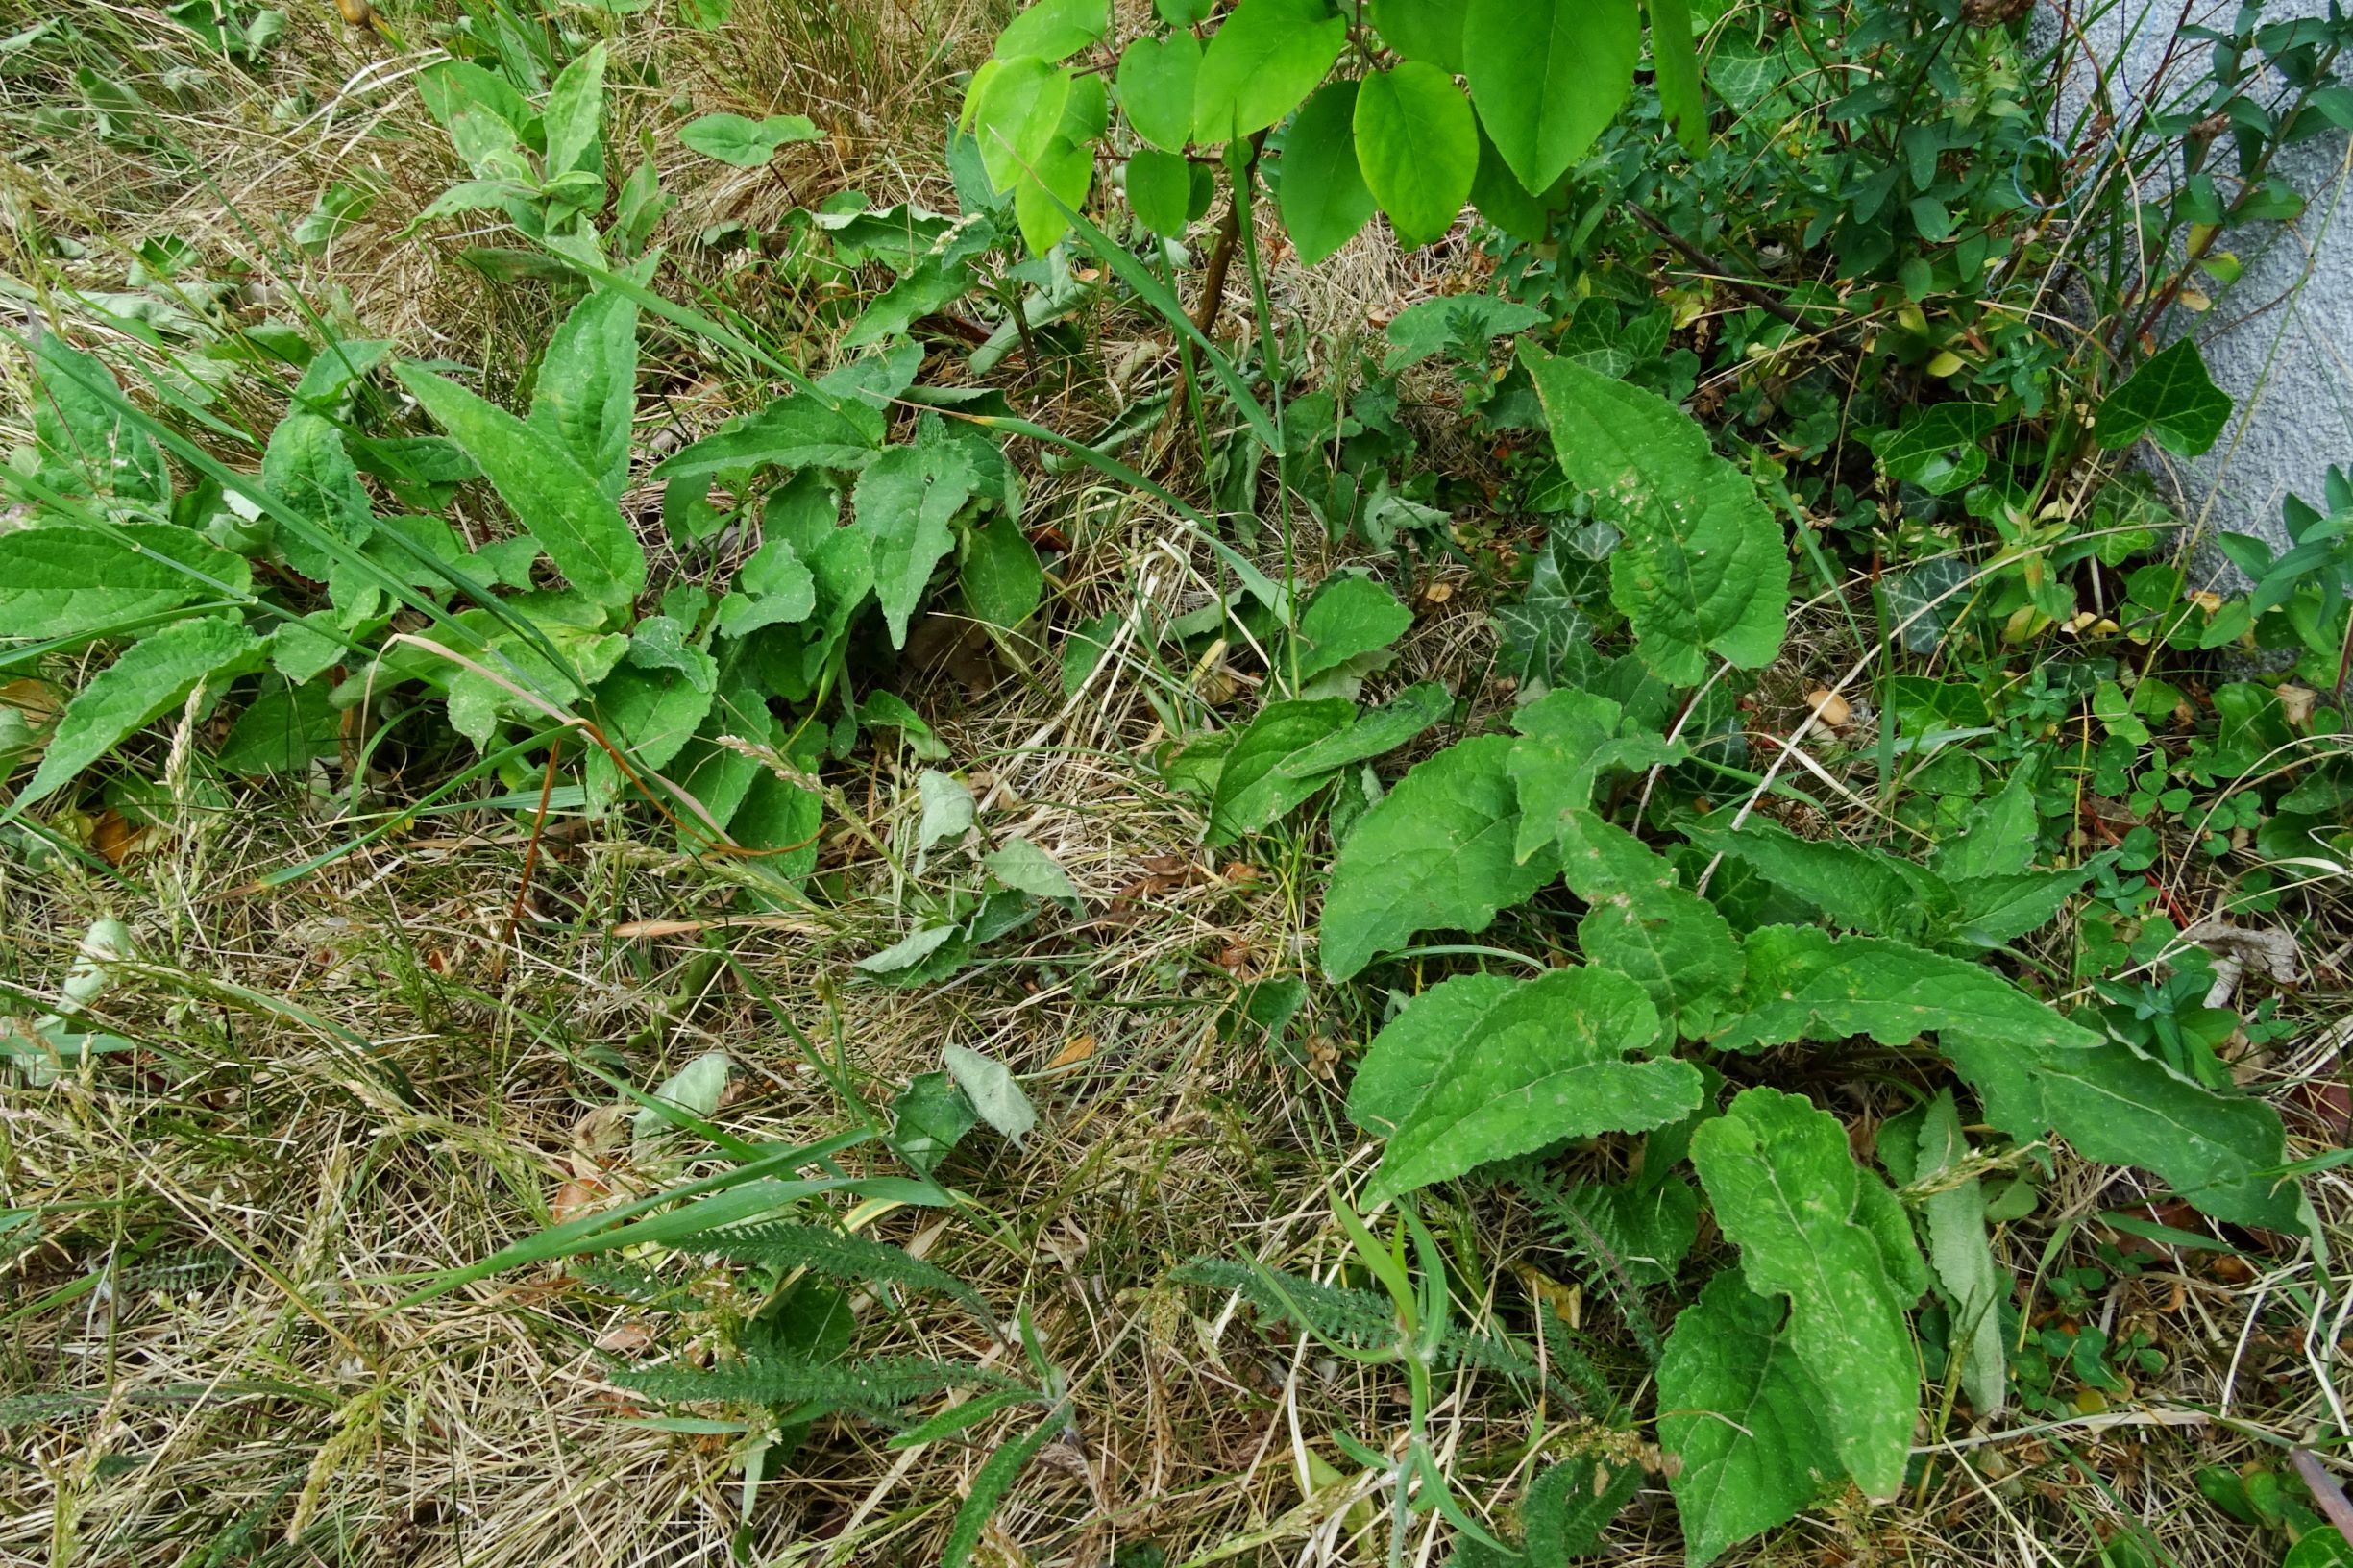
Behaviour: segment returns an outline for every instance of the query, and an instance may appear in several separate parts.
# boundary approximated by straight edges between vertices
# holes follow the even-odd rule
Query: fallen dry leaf
[[[1816,688],[1805,693],[1805,699],[1820,723],[1834,732],[1842,730],[1851,722],[1851,706],[1849,701],[1835,692],[1825,688]]]
[[[2288,682],[2273,689],[2281,701],[2283,717],[2292,727],[2301,728],[2308,725],[2314,714],[2318,695],[2315,689]]]
[[[1071,1038],[1046,1065],[1046,1071],[1089,1061],[1096,1051],[1097,1043],[1092,1035],[1081,1034]]]

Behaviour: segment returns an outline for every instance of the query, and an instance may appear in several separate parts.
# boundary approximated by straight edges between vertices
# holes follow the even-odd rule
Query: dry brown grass
[[[749,1140],[815,1140],[854,1115],[751,994],[726,975],[674,1000],[699,937],[616,938],[619,922],[714,919],[732,907],[732,879],[646,821],[558,823],[510,940],[529,815],[488,810],[414,825],[281,888],[255,880],[347,843],[358,829],[297,788],[220,809],[187,732],[151,758],[181,782],[178,803],[115,872],[0,861],[1,971],[29,997],[48,994],[91,918],[130,921],[142,960],[102,1013],[135,1046],[42,1087],[0,1086],[0,1203],[30,1225],[0,1241],[0,1560],[67,1564],[439,1564],[929,1563],[987,1446],[891,1452],[871,1427],[832,1420],[745,1507],[740,1437],[659,1430],[604,1375],[613,1361],[706,1356],[757,1302],[742,1280],[698,1257],[643,1260],[703,1295],[686,1311],[653,1312],[583,1269],[522,1269],[405,1308],[411,1289],[572,1212],[659,1185],[613,1137],[620,1098],[593,1067],[644,1087],[709,1048],[734,1060],[725,1127]],[[1368,1037],[1379,998],[1317,987],[1287,1041],[1220,1028],[1245,983],[1303,972],[1322,851],[1311,831],[1268,835],[1242,860],[1204,854],[1198,805],[1169,795],[1152,762],[1170,735],[1245,717],[1257,668],[1244,649],[1205,680],[1137,634],[1078,698],[1063,698],[1049,658],[1013,659],[978,696],[941,680],[910,687],[988,802],[986,828],[1027,835],[1067,870],[1087,902],[947,983],[914,992],[863,984],[852,965],[905,931],[913,890],[860,833],[828,832],[821,900],[774,924],[711,932],[820,1041],[842,1042],[862,1096],[877,1104],[958,1041],[1022,1073],[1043,1120],[1022,1149],[977,1132],[944,1170],[971,1212],[863,1211],[858,1222],[970,1280],[1004,1320],[1024,1309],[1071,1387],[1081,1443],[1050,1446],[990,1531],[991,1563],[1172,1564],[1374,1562],[1386,1523],[1331,1433],[1387,1442],[1403,1418],[1401,1388],[1164,1274],[1201,1252],[1328,1274],[1346,1254],[1325,1193],[1370,1164],[1327,1062]],[[0,169],[14,218],[0,258],[61,316],[61,289],[118,288],[124,258],[158,234],[189,237],[214,271],[249,267],[269,298],[321,301],[410,351],[513,368],[545,328],[546,302],[453,264],[453,235],[399,236],[454,169],[405,84],[422,56],[301,12],[264,85],[190,98],[168,122],[194,163],[79,137]],[[2170,1359],[2130,1403],[2073,1426],[1953,1432],[1956,1461],[1898,1507],[1829,1505],[1736,1562],[2077,1567],[2128,1524],[2149,1530],[2185,1568],[2256,1563],[2256,1547],[2194,1499],[2191,1471],[2342,1433],[2334,1355],[2305,1335],[2298,1303],[2335,1300],[2336,1282],[2309,1258],[2258,1274],[2184,1252],[2105,1297],[2110,1325],[2147,1325]],[[663,145],[680,235],[723,220],[762,227],[837,188],[945,206],[935,134],[998,9],[976,0],[740,0],[734,30],[700,37],[639,17],[620,35],[625,59],[670,74],[618,95],[613,145],[693,108],[811,112],[838,134],[781,176],[720,170]],[[1150,501],[1064,477],[1037,484],[1031,513],[1070,537],[1051,620],[1120,612],[1140,629],[1210,595],[1213,559]],[[1470,1503],[1491,1507],[1590,1428],[1579,1413],[1468,1382],[1442,1390],[1431,1433]],[[1409,259],[1370,235],[1320,269],[1274,266],[1276,305],[1339,363],[1376,307],[1459,286],[1469,257]],[[1529,1302],[1512,1265],[1553,1266],[1530,1215],[1503,1202],[1439,1216],[1461,1266],[1461,1309],[1524,1328]],[[2141,1199],[2135,1177],[2062,1158],[2042,1210],[2001,1241],[2019,1278],[2095,1258],[2097,1214]],[[1397,677],[1481,678],[1490,637],[1466,567],[1434,565]],[[907,857],[919,763],[886,745],[832,776],[865,831]],[[957,1313],[898,1313],[863,1300],[860,1347],[1010,1361],[1006,1345]],[[383,180],[383,200],[321,257],[288,251],[278,226],[362,166]],[[159,83],[185,61],[145,11],[110,7],[93,28],[134,80]],[[1612,1532],[1613,1560],[1637,1568],[1680,1560],[1672,1511],[1654,1486]],[[1106,416],[1110,390],[1048,378],[1015,380],[1022,404],[1067,429]],[[2265,1069],[2313,1148],[2324,1127],[2307,1109],[2336,1066],[2308,1048]],[[1864,1123],[1886,1106],[1843,1090],[1855,1064],[1787,1052],[1762,1072],[1815,1088]],[[1827,606],[1804,622],[1775,693],[1851,655]],[[681,349],[675,399],[699,428],[764,391],[712,380]],[[746,306],[767,331],[821,347],[831,330],[781,290]],[[1639,1361],[1597,1309],[1593,1350],[1641,1402]],[[26,114],[62,90],[57,81],[0,76],[0,113]],[[2341,967],[2302,998],[2318,1025],[2342,1012]],[[671,283],[726,285],[726,264],[682,253]],[[974,875],[960,854],[936,852],[920,879],[936,890]],[[2341,1237],[2349,1195],[2332,1173],[2315,1194]],[[1423,1520],[1414,1560],[1443,1561],[1443,1531]],[[1148,324],[1112,322],[1108,341],[1149,340]],[[1451,389],[1425,385],[1434,435]],[[1310,576],[1348,558],[1317,542]]]

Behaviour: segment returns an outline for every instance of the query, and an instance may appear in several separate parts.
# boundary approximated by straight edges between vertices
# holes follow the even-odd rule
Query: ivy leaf
[[[1917,941],[1949,923],[1956,907],[1954,895],[1939,877],[1924,869],[1886,853],[1847,845],[1802,838],[1768,819],[1753,817],[1736,831],[1728,826],[1703,822],[1686,824],[1685,835],[1702,848],[1743,861],[1767,880],[1819,907],[1838,924],[1871,934]]]
[[[636,395],[638,305],[633,298],[613,289],[589,294],[570,311],[549,342],[538,375],[527,421],[561,445],[597,479],[607,495],[618,497],[626,484]]]
[[[1928,1237],[1931,1265],[1953,1324],[1951,1336],[1964,1388],[1980,1419],[1999,1413],[2006,1401],[2007,1376],[2003,1331],[1998,1307],[2007,1292],[1987,1239],[1985,1203],[1981,1184],[1975,1176],[1956,1183],[1937,1180],[1971,1157],[1951,1093],[1946,1090],[1927,1105],[1919,1130],[1913,1184],[1932,1189],[1920,1203]]]
[[[201,682],[215,685],[260,663],[261,644],[240,623],[217,617],[180,622],[135,641],[110,666],[96,675],[64,706],[36,772],[9,810],[12,817],[56,791],[114,747],[160,717],[177,712]]]
[[[799,114],[772,116],[756,121],[736,113],[721,112],[701,116],[679,129],[679,141],[693,152],[738,168],[754,168],[766,165],[782,146],[821,139],[822,134],[808,117]]]
[[[1210,816],[1209,843],[1221,845],[1269,825],[1311,796],[1325,782],[1322,774],[1300,775],[1286,770],[1290,759],[1348,728],[1355,719],[1354,705],[1342,698],[1271,702],[1262,709],[1233,745],[1220,771]]]
[[[1897,429],[1880,434],[1871,442],[1881,466],[1891,478],[1917,486],[1932,495],[1945,495],[1975,483],[1988,466],[1987,439],[2006,422],[1997,404],[1954,401],[1910,411]]]
[[[1677,1319],[1658,1368],[1658,1436],[1661,1449],[1682,1461],[1668,1479],[1681,1520],[1690,1568],[1704,1568],[1731,1546],[1794,1518],[1840,1472],[1839,1462],[1824,1425],[1825,1393],[1780,1334],[1781,1306],[1753,1293],[1729,1270],[1716,1275]]]
[[[1531,191],[1545,191],[1587,150],[1629,95],[1641,46],[1640,18],[1634,0],[1470,0],[1463,21],[1463,68],[1486,131],[1522,185]]]
[[[1283,221],[1303,264],[1312,265],[1330,256],[1362,228],[1377,207],[1361,171],[1353,126],[1360,84],[1348,79],[1328,84],[1308,100],[1284,133],[1277,196]]]
[[[2118,451],[2146,436],[2179,456],[2198,456],[2212,448],[2226,427],[2234,406],[2232,399],[2214,383],[2195,342],[2184,336],[2151,357],[2103,399],[2096,413],[2096,433],[2101,448]]]
[[[861,474],[853,497],[858,527],[867,534],[871,554],[873,580],[895,649],[905,648],[908,624],[928,584],[933,570],[955,546],[950,523],[979,481],[962,443],[920,441],[887,449]]]
[[[1680,886],[1675,868],[1630,834],[1588,811],[1577,810],[1563,817],[1560,851],[1563,875],[1571,890],[1592,906],[1579,925],[1579,943],[1587,960],[1623,972],[1640,984],[1676,1034],[1690,1039],[1705,1037],[1733,1006],[1743,976],[1742,951],[1727,919],[1703,898]]]
[[[1748,476],[1715,453],[1703,428],[1655,394],[1524,345],[1520,356],[1535,381],[1563,474],[1573,487],[1599,495],[1604,512],[1626,535],[1610,560],[1611,600],[1632,625],[1643,660],[1668,684],[1690,686],[1703,678],[1709,649],[1740,668],[1761,668],[1777,654],[1785,626],[1789,574],[1782,529],[1757,497]]]
[[[1451,228],[1468,199],[1477,170],[1479,152],[1477,123],[1470,106],[1449,74],[1433,65],[1407,60],[1387,71],[1372,74],[1360,84],[1353,119],[1358,157],[1365,184],[1395,229],[1399,242],[1410,250],[1437,239]]]
[[[596,478],[551,437],[469,391],[415,364],[398,365],[399,379],[477,464],[526,530],[531,534],[577,591],[602,605],[622,605],[633,601],[646,583],[646,558],[632,529]]]
[[[1369,1201],[1377,1202],[1565,1139],[1652,1128],[1673,1120],[1700,1103],[1702,1077],[1692,1065],[1670,1059],[1626,1061],[1658,1040],[1658,1016],[1636,985],[1610,970],[1586,967],[1554,970],[1528,982],[1477,974],[1453,977],[1418,996],[1376,1037],[1358,1071],[1348,1107],[1353,1120],[1389,1144],[1372,1181]]]
[[[1482,932],[1500,910],[1523,901],[1555,877],[1556,867],[1549,852],[1519,862],[1512,851],[1518,824],[1517,794],[1506,770],[1514,741],[1493,735],[1462,742],[1418,764],[1359,821],[1336,856],[1319,924],[1322,968],[1329,979],[1343,980],[1360,971],[1377,953],[1401,945],[1419,930],[1437,928]]]
[[[1825,1425],[1841,1463],[1869,1497],[1888,1501],[1900,1490],[1918,1407],[1917,1362],[1903,1313],[1910,1303],[1889,1272],[1880,1236],[1858,1216],[1864,1186],[1879,1180],[1854,1164],[1843,1126],[1803,1097],[1752,1087],[1694,1134],[1691,1154],[1723,1233],[1740,1247],[1746,1283],[1760,1295],[1791,1297],[1791,1315],[1781,1336],[1820,1386]]]
[[[1228,14],[1205,51],[1196,90],[1192,139],[1214,145],[1271,127],[1297,107],[1323,79],[1346,43],[1347,22],[1329,12],[1323,0],[1245,0]]]

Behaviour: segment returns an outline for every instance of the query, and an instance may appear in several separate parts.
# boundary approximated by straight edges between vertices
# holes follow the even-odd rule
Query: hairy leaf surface
[[[1624,972],[1641,985],[1676,1035],[1693,1040],[1707,1035],[1733,1005],[1743,978],[1742,951],[1727,919],[1707,901],[1680,886],[1675,868],[1630,834],[1587,811],[1572,811],[1563,816],[1560,853],[1563,876],[1571,890],[1593,906],[1579,923],[1579,943],[1588,961]]]

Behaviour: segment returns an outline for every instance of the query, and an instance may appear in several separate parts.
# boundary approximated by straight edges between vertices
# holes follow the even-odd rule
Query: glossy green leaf
[[[1205,50],[1196,90],[1192,140],[1217,145],[1270,127],[1292,111],[1323,79],[1346,44],[1347,23],[1321,0],[1242,0],[1226,16]]]
[[[1342,698],[1270,702],[1260,711],[1229,748],[1218,777],[1210,816],[1209,842],[1219,845],[1266,827],[1308,798],[1326,782],[1326,774],[1298,774],[1284,767],[1292,758],[1346,730],[1355,720],[1354,705]]]
[[[63,707],[36,772],[10,808],[11,816],[52,794],[117,746],[161,717],[176,715],[200,681],[217,689],[225,680],[261,663],[261,644],[239,622],[208,618],[177,623],[133,643],[111,665],[96,674]]]
[[[1662,110],[1682,145],[1695,155],[1703,150],[1707,139],[1707,117],[1689,0],[1645,0],[1650,21],[1650,46],[1654,75]]]
[[[1360,230],[1375,210],[1375,202],[1360,171],[1353,123],[1360,85],[1344,79],[1321,86],[1301,109],[1284,135],[1278,203],[1283,221],[1304,265],[1325,259]]]
[[[1571,361],[1524,346],[1521,357],[1536,383],[1563,473],[1573,487],[1596,495],[1598,514],[1620,527],[1625,537],[1610,558],[1611,600],[1632,625],[1643,661],[1669,685],[1695,685],[1704,677],[1709,650],[1739,668],[1760,668],[1776,656],[1785,628],[1790,571],[1782,530],[1744,472],[1717,454],[1701,426],[1654,393],[1614,380]]]
[[[1468,0],[1464,30],[1463,68],[1483,122],[1504,159],[1529,191],[1544,191],[1587,150],[1628,97],[1642,43],[1637,0]]]
[[[1693,1136],[1691,1155],[1724,1235],[1740,1247],[1745,1281],[1760,1295],[1790,1297],[1791,1314],[1782,1337],[1819,1385],[1831,1446],[1866,1496],[1892,1499],[1901,1486],[1918,1408],[1917,1363],[1904,1314],[1911,1302],[1888,1268],[1881,1238],[1860,1214],[1862,1187],[1878,1179],[1855,1164],[1841,1124],[1804,1098],[1768,1088],[1753,1088],[1735,1097],[1725,1115],[1703,1124]]]
[[[399,377],[427,411],[476,462],[519,522],[536,540],[576,589],[603,605],[631,603],[645,585],[645,554],[627,522],[595,478],[551,437],[463,388],[412,363],[398,366]]]
[[[608,496],[618,497],[626,484],[636,396],[638,306],[633,299],[618,292],[601,290],[589,295],[572,309],[551,339],[539,369],[527,422],[558,443],[594,478]]]
[[[1896,429],[1873,437],[1871,443],[1881,466],[1891,478],[1917,486],[1935,496],[1962,490],[1982,477],[1989,462],[1987,440],[2006,420],[1997,404],[1954,400],[1909,411]]]
[[[1171,154],[1181,153],[1190,136],[1202,52],[1200,44],[1189,32],[1178,30],[1161,39],[1140,35],[1122,51],[1116,74],[1116,94],[1132,128],[1151,145]]]
[[[1681,1462],[1669,1476],[1691,1568],[1705,1568],[1730,1547],[1794,1518],[1842,1471],[1825,1424],[1826,1397],[1782,1333],[1783,1306],[1749,1290],[1735,1270],[1717,1274],[1675,1321],[1658,1370],[1658,1439],[1662,1450]]]
[[[251,565],[190,530],[164,524],[133,522],[106,528],[77,524],[50,524],[0,533],[0,624],[11,637],[41,639],[87,636],[200,600],[213,600],[250,590]]]
[[[1469,197],[1478,165],[1478,133],[1470,105],[1450,76],[1435,66],[1409,60],[1386,71],[1368,76],[1359,86],[1353,116],[1357,154],[1366,186],[1394,228],[1401,244],[1412,249],[1440,237],[1453,225]]]
[[[991,61],[975,74],[967,94],[966,112],[991,184],[1000,193],[1013,191],[1025,171],[1042,160],[1060,129],[1075,78],[1072,72],[1037,57],[1022,57]]]
[[[1056,61],[1101,41],[1108,34],[1110,23],[1109,0],[1038,0],[1013,18],[997,37],[993,54],[1004,60],[1026,56]]]
[[[926,441],[887,449],[861,476],[852,498],[858,525],[869,540],[875,593],[881,603],[895,648],[904,648],[908,624],[922,598],[936,565],[955,547],[950,522],[978,483],[966,448],[957,442]]]
[[[2234,406],[2232,399],[2214,383],[2195,342],[2184,336],[2151,357],[2100,402],[2095,429],[2101,448],[2118,451],[2146,436],[2179,456],[2198,456],[2212,449],[2227,426]]]
[[[1513,849],[1518,824],[1517,794],[1506,768],[1514,743],[1508,736],[1466,740],[1418,764],[1360,820],[1342,846],[1334,867],[1319,927],[1322,968],[1335,981],[1356,975],[1380,952],[1401,946],[1421,930],[1483,931],[1500,910],[1524,901],[1557,873],[1549,851],[1519,862]]]
[[[1929,1262],[1949,1314],[1962,1385],[1980,1419],[1998,1414],[2006,1402],[2007,1371],[2003,1327],[1998,1307],[2009,1291],[1990,1248],[1982,1185],[1974,1175],[1956,1181],[1949,1176],[1972,1158],[1950,1090],[1945,1090],[1928,1104],[1920,1126],[1912,1184],[1928,1189],[1920,1206],[1928,1239]]]
[[[1367,1195],[1374,1202],[1570,1138],[1646,1129],[1673,1120],[1700,1103],[1701,1074],[1689,1064],[1668,1059],[1627,1060],[1658,1039],[1659,1018],[1638,986],[1607,969],[1585,967],[1554,970],[1528,981],[1483,975],[1455,976],[1416,997],[1376,1037],[1359,1069],[1348,1103],[1352,1120],[1388,1143]]]
[[[1693,1040],[1706,1036],[1734,1006],[1743,974],[1742,952],[1729,925],[1713,905],[1681,886],[1674,867],[1624,830],[1587,811],[1571,811],[1563,819],[1559,852],[1565,882],[1592,907],[1579,923],[1579,943],[1588,962],[1615,968],[1641,985],[1676,1035]]]
[[[1191,220],[1192,165],[1179,154],[1143,148],[1131,155],[1124,169],[1128,201],[1138,219],[1155,233],[1172,238],[1182,237]]]
[[[1405,59],[1426,62],[1451,75],[1459,74],[1463,69],[1464,0],[1369,0],[1367,17],[1388,46]]]

